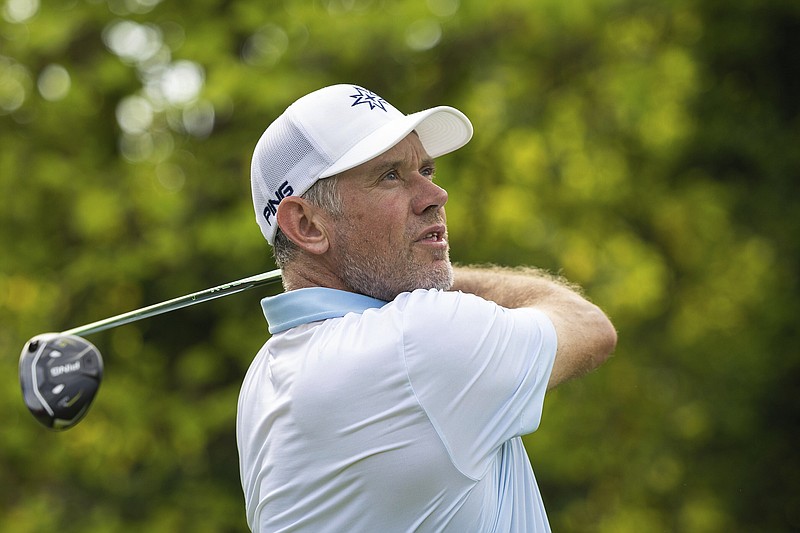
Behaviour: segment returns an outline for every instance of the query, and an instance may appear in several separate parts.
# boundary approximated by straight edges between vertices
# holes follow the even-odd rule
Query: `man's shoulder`
[[[485,340],[490,337],[513,335],[522,338],[537,338],[554,336],[552,323],[545,313],[535,308],[506,308],[475,295],[458,291],[427,290],[421,289],[400,295],[381,310],[394,315],[394,320],[404,335],[406,345],[419,342],[427,346],[443,343],[456,351],[472,345],[481,339]]]
[[[400,295],[383,309],[395,316],[398,324],[406,337],[419,337],[430,340],[432,333],[441,338],[451,338],[448,342],[454,343],[453,337],[466,337],[470,335],[468,328],[477,334],[478,327],[488,326],[504,311],[496,304],[471,294],[454,291],[445,291],[434,289],[420,289]]]
[[[394,306],[400,310],[410,310],[417,311],[428,308],[460,306],[497,306],[493,303],[474,295],[457,291],[446,291],[438,289],[419,289],[409,292],[402,293],[387,305]]]
[[[500,318],[510,310],[504,308],[493,302],[472,294],[458,291],[446,291],[435,289],[419,289],[411,292],[403,293],[384,308],[401,314],[407,327],[417,324],[426,326],[433,322],[441,329],[449,324],[457,326],[464,323],[472,323],[476,322],[487,323]]]

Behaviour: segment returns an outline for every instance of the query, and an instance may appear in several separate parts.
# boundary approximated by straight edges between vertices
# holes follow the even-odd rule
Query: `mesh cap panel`
[[[325,169],[330,165],[331,161],[320,152],[297,125],[290,120],[280,120],[273,123],[264,133],[256,146],[251,166],[252,180],[252,192],[255,203],[261,208],[256,214],[257,220],[264,236],[271,240],[274,233],[275,218],[274,211],[282,198],[292,195],[301,196]]]

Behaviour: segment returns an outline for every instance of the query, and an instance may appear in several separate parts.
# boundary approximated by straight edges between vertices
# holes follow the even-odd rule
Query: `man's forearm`
[[[508,308],[529,307],[548,299],[563,297],[568,293],[580,294],[579,288],[542,270],[528,267],[512,268],[501,267],[458,266],[454,267],[454,284],[452,290],[460,291],[476,295]]]

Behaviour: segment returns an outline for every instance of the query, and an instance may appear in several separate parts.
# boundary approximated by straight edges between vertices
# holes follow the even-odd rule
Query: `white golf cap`
[[[466,144],[472,136],[473,130],[469,118],[453,107],[441,106],[406,115],[374,93],[357,85],[341,84],[323,88],[302,97],[292,104],[267,128],[256,145],[251,164],[251,186],[257,222],[267,241],[272,245],[277,229],[275,215],[279,202],[287,196],[304,194],[318,179],[330,177],[369,161],[390,149],[414,130],[429,156],[435,158],[453,151]]]

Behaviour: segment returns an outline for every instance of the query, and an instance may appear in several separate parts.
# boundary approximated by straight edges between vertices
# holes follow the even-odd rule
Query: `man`
[[[465,145],[472,136],[472,125],[462,113],[450,107],[438,107],[406,116],[377,95],[356,85],[338,85],[320,89],[296,101],[267,129],[255,148],[252,165],[252,189],[257,220],[282,270],[285,293],[262,301],[271,336],[253,361],[240,392],[237,422],[240,469],[250,529],[261,532],[393,531],[520,532],[549,531],[545,510],[520,436],[537,430],[546,389],[600,365],[616,346],[616,331],[602,312],[565,285],[537,271],[451,267],[444,208],[448,194],[434,182],[435,158]]]

